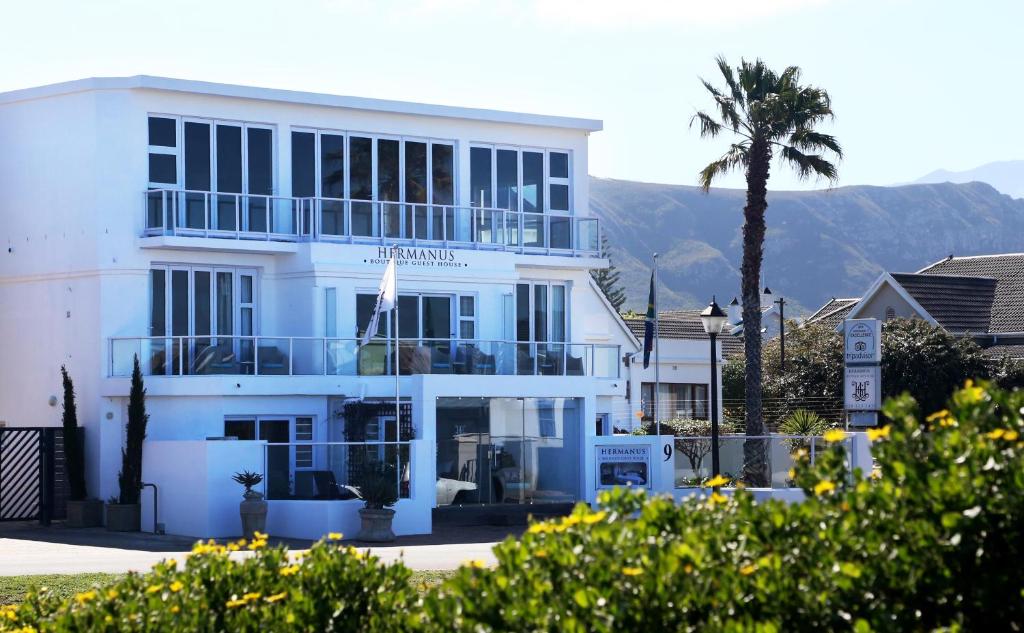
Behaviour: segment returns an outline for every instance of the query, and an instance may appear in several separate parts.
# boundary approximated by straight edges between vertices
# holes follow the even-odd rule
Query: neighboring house
[[[385,462],[401,484],[394,529],[401,534],[430,532],[433,508],[450,504],[571,502],[584,498],[587,438],[610,431],[616,411],[628,411],[624,360],[640,346],[591,279],[590,270],[600,268],[598,220],[590,215],[587,168],[588,136],[602,128],[601,121],[429,105],[140,76],[88,79],[0,94],[0,234],[5,250],[0,257],[0,422],[10,427],[59,424],[59,367],[65,363],[75,380],[91,495],[104,498],[116,493],[132,361],[137,356],[145,377],[149,417],[142,480],[160,486],[160,519],[168,532],[208,538],[238,535],[240,491],[229,475],[244,468],[266,474],[270,533],[284,537],[316,538],[330,531],[356,532],[360,502],[347,499],[367,463]],[[400,352],[390,344],[394,313],[383,315],[372,343],[360,348],[386,261],[397,252]],[[143,496],[143,525],[150,529],[151,491]],[[395,407],[395,363],[400,367],[400,406]]]
[[[819,323],[839,330],[846,318],[918,318],[942,327],[955,336],[974,339],[984,350],[987,355],[994,358],[1006,355],[1016,358],[1024,358],[1024,254],[998,254],[947,258],[930,265],[915,273],[882,273],[860,299],[832,299],[807,319],[807,323]]]
[[[658,404],[661,419],[682,418],[708,419],[708,415],[711,343],[700,319],[700,310],[670,310],[659,312],[658,339],[648,368],[643,369],[643,352],[633,355],[629,362],[629,401],[634,412],[643,411],[643,421],[653,420],[654,416],[656,373],[660,373],[660,384]],[[743,354],[742,339],[725,332],[717,338],[718,380],[721,386],[721,363],[726,357]],[[625,317],[625,322],[636,337],[642,341],[644,337],[645,319],[641,316]],[[636,426],[641,419],[635,415],[631,425]],[[719,404],[721,404],[721,390],[719,390]]]
[[[761,303],[761,332],[763,340],[769,340],[779,335],[781,331],[781,315],[779,305],[770,288],[765,287],[760,299]],[[742,305],[738,298],[734,297],[728,306],[729,321],[726,327],[727,332],[735,337],[741,337],[744,333],[744,327],[742,317]]]

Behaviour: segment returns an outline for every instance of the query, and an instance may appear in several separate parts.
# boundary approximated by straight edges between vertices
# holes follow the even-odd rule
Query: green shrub
[[[258,631],[403,631],[406,614],[418,597],[409,584],[410,571],[402,565],[387,566],[333,540],[319,541],[298,561],[283,548],[267,548],[265,539],[245,544],[216,545],[211,542],[198,544],[181,566],[170,560],[156,565],[150,574],[131,574],[116,583],[82,592],[65,601],[44,591],[31,592],[18,608],[0,608],[0,630],[77,631],[165,631],[171,632]],[[240,563],[229,558],[229,552],[249,548],[256,553]]]
[[[1019,630],[1024,623],[1024,578],[1018,563],[1024,551],[1024,465],[1022,461],[1024,396],[970,385],[956,394],[950,409],[921,419],[909,397],[889,402],[885,410],[893,424],[871,433],[880,469],[877,473],[848,472],[841,441],[820,452],[814,467],[802,456],[794,476],[809,498],[804,503],[757,502],[743,490],[728,498],[717,494],[680,503],[664,497],[645,500],[643,494],[619,489],[601,494],[600,508],[592,511],[581,506],[565,520],[534,524],[520,540],[508,540],[495,549],[499,563],[495,569],[465,568],[425,599],[426,616],[436,630],[475,631],[733,631],[932,630],[944,627],[966,630]]]

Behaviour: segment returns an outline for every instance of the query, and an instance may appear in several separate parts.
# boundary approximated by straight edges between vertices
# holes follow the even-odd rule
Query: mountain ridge
[[[928,183],[892,186],[854,185],[811,191],[769,191],[763,282],[788,300],[794,315],[814,310],[831,296],[859,296],[882,270],[913,272],[950,254],[965,255],[1024,250],[1024,201],[1002,194],[988,184],[978,182],[962,184]],[[621,273],[627,296],[626,309],[644,309],[651,253],[658,252],[661,284],[660,305],[666,309],[704,306],[714,294],[723,302],[739,294],[742,212],[745,190],[713,188],[707,195],[697,186],[661,184],[591,177],[591,211],[601,219],[609,238],[613,261]]]

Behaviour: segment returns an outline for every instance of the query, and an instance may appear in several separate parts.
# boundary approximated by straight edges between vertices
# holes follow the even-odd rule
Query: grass
[[[63,598],[68,598],[97,584],[103,585],[116,581],[123,574],[97,573],[84,573],[80,574],[58,574],[15,576],[0,576],[0,605],[15,604],[21,601],[30,587],[46,587]],[[437,585],[453,575],[455,571],[441,570],[412,571],[411,585],[418,588],[422,587],[429,588]]]

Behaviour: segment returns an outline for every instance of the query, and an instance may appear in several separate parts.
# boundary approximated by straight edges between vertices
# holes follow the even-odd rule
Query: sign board
[[[877,319],[850,319],[845,321],[844,335],[845,351],[844,359],[846,365],[863,364],[877,364],[881,362],[881,321]]]
[[[844,377],[844,387],[845,399],[844,408],[848,411],[875,411],[881,408],[881,368],[877,365],[870,366],[846,366]]]
[[[595,460],[597,471],[597,488],[605,488],[628,485],[651,488],[651,445],[617,444],[619,445],[595,445]]]

